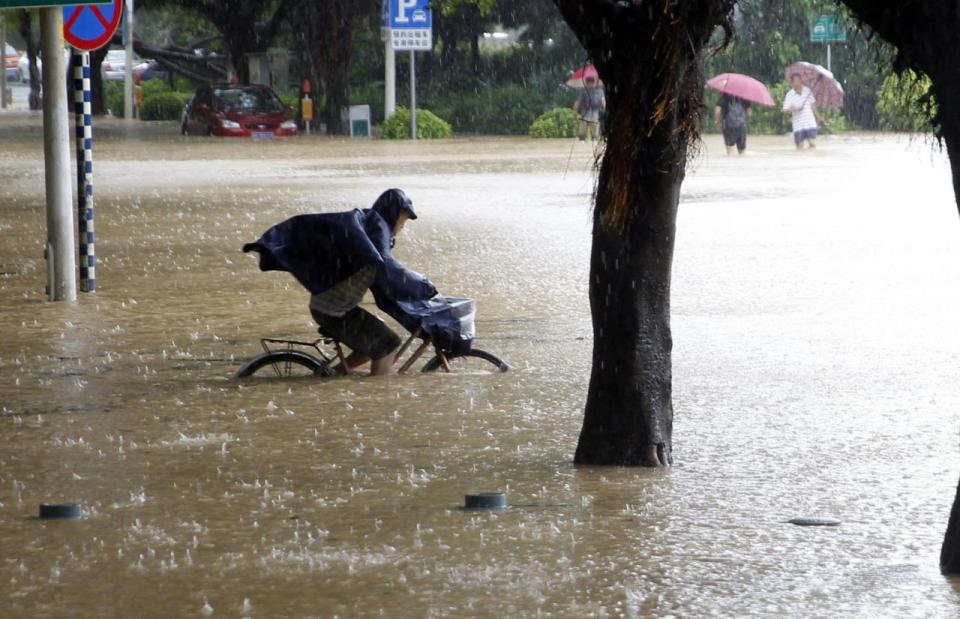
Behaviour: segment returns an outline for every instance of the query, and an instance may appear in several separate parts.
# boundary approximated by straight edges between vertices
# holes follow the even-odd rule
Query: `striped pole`
[[[80,271],[80,290],[84,292],[95,292],[96,288],[95,270],[96,266],[94,227],[92,111],[91,106],[90,57],[88,52],[75,52],[73,56],[74,70],[74,88],[76,127],[78,216]]]

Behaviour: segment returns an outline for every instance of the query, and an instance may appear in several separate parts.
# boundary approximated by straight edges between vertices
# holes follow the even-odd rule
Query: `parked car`
[[[7,43],[4,48],[5,56],[5,72],[7,80],[20,80],[20,75],[18,66],[21,55],[14,47]]]
[[[181,117],[181,133],[185,135],[191,134],[264,138],[298,135],[295,121],[290,120],[290,110],[269,87],[257,85],[245,86],[222,84],[209,86],[201,86],[185,106]]]
[[[104,80],[110,80],[119,81],[125,79],[126,63],[126,51],[122,49],[117,50],[109,50],[101,65],[101,75]],[[138,65],[143,62],[135,53],[133,56],[133,67]]]

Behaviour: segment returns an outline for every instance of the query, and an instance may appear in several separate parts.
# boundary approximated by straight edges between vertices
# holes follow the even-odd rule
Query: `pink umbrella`
[[[774,106],[775,103],[767,88],[759,81],[749,76],[736,73],[724,73],[716,76],[707,81],[707,85],[723,93],[735,96],[741,99],[768,106]]]
[[[597,81],[597,85],[601,85],[596,68],[592,65],[587,65],[574,72],[566,81],[566,85],[576,88],[585,88],[586,86],[584,82],[587,78],[592,78]]]
[[[837,108],[843,106],[844,93],[842,85],[835,79],[832,73],[822,66],[807,62],[801,61],[789,65],[786,69],[786,81],[791,81],[793,74],[799,74],[804,85],[810,89],[818,107],[823,108]]]

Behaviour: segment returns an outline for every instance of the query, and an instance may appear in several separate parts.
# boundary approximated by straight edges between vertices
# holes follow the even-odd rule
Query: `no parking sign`
[[[65,40],[75,48],[84,51],[92,51],[104,46],[111,40],[114,35],[122,17],[124,0],[112,0],[106,3],[96,4],[84,4],[64,7],[63,11],[64,33]]]

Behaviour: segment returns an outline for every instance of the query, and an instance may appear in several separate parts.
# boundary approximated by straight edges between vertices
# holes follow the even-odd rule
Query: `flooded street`
[[[0,608],[2,616],[565,616],[957,616],[960,582],[939,575],[938,555],[960,469],[960,227],[945,155],[903,136],[854,135],[822,140],[818,151],[797,153],[787,137],[751,137],[747,157],[727,157],[713,135],[690,167],[681,202],[673,286],[675,466],[668,470],[573,467],[589,376],[592,333],[587,295],[593,158],[591,146],[568,141],[483,138],[411,143],[303,137],[283,142],[178,137],[172,123],[128,132],[107,120],[95,131],[97,291],[72,304],[46,302],[42,130],[35,116],[0,116]],[[429,275],[443,294],[477,298],[477,346],[505,358],[514,368],[505,374],[411,375],[393,377],[238,381],[232,375],[268,335],[314,336],[305,293],[287,273],[261,273],[240,247],[292,214],[368,207],[383,189],[395,186],[408,191],[420,215],[399,237],[395,254],[408,266]],[[459,510],[466,492],[505,491],[512,508],[494,513]],[[86,512],[79,521],[38,521],[38,504],[79,501]],[[837,518],[839,528],[798,527],[785,522],[804,515]]]

